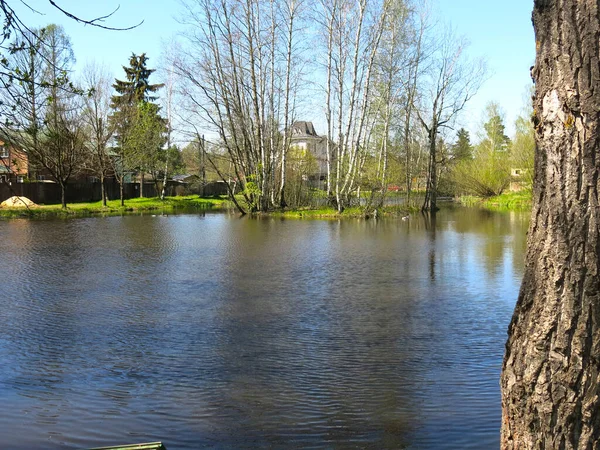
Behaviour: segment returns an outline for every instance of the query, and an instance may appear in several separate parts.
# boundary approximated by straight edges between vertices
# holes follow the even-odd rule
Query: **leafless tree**
[[[463,52],[467,44],[463,38],[458,38],[450,27],[445,32],[436,37],[432,51],[427,62],[427,69],[420,78],[419,94],[416,100],[415,110],[421,124],[427,133],[429,145],[429,161],[427,173],[428,178],[425,199],[422,207],[422,211],[437,211],[437,181],[438,167],[437,143],[440,132],[445,128],[450,127],[457,116],[477,91],[484,80],[485,72],[485,64],[481,61],[472,62],[467,60]]]
[[[106,207],[107,198],[105,184],[106,178],[114,172],[109,143],[115,132],[114,123],[108,119],[112,112],[110,107],[112,91],[111,82],[113,77],[107,74],[106,69],[93,64],[87,66],[84,70],[83,76],[84,88],[88,93],[84,97],[84,107],[82,117],[86,127],[86,157],[84,161],[85,169],[96,175],[100,179],[102,203]]]
[[[289,144],[289,123],[293,115],[294,77],[301,64],[295,64],[299,59],[294,42],[299,10],[302,2],[298,0],[275,1],[271,0],[188,0],[186,4],[189,30],[186,36],[189,46],[173,62],[173,67],[182,79],[182,88],[188,111],[192,112],[215,133],[230,157],[238,181],[241,187],[249,211],[272,209],[277,203],[284,204],[286,155]]]
[[[351,194],[356,187],[356,178],[360,166],[361,156],[370,135],[368,115],[371,108],[372,99],[371,94],[374,66],[384,28],[389,1],[376,2],[341,0],[321,0],[317,14],[326,46],[324,66],[327,73],[325,89],[326,95],[326,110],[328,149],[328,190],[338,210],[343,210],[349,203]]]

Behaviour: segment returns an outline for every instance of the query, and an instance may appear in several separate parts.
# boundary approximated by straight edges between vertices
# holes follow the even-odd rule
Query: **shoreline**
[[[0,220],[24,218],[35,219],[62,219],[118,215],[140,212],[180,213],[184,212],[219,211],[236,211],[228,197],[201,198],[197,196],[188,196],[184,197],[169,197],[164,200],[157,198],[137,198],[125,200],[125,206],[120,206],[120,200],[109,200],[105,208],[101,202],[81,203],[68,204],[66,210],[59,205],[37,205],[29,207],[0,207]],[[367,220],[381,218],[402,218],[412,214],[420,213],[420,208],[416,206],[408,207],[400,205],[388,206],[367,212],[359,207],[346,208],[342,213],[331,207],[319,208],[303,208],[252,213],[247,214],[254,217],[268,217],[290,219],[329,219],[358,218]],[[486,199],[472,196],[461,196],[454,203],[459,206],[470,207],[478,207],[498,211],[523,211],[531,208],[531,191],[516,192]]]

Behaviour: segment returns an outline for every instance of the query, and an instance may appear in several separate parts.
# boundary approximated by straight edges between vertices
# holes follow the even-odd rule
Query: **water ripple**
[[[9,239],[0,268],[11,281],[0,300],[0,359],[0,387],[8,414],[0,415],[0,448],[78,448],[126,442],[162,440],[171,448],[492,448],[498,446],[499,410],[498,380],[506,328],[518,287],[526,221],[494,219],[494,227],[478,229],[473,216],[442,215],[435,232],[418,222],[354,222],[247,220],[208,214],[204,216],[174,216],[158,220],[148,217],[117,217],[59,222],[0,221],[0,232]]]

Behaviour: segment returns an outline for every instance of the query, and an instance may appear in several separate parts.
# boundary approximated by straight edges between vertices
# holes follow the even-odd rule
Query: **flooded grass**
[[[517,192],[509,192],[501,194],[501,195],[488,198],[483,198],[475,196],[463,196],[459,198],[460,203],[466,206],[479,206],[488,209],[501,211],[508,210],[526,210],[531,208],[532,204],[532,193],[530,189]]]
[[[87,217],[96,215],[119,214],[134,212],[152,211],[171,212],[186,210],[208,210],[227,209],[231,206],[229,200],[225,197],[201,198],[197,196],[185,196],[181,197],[169,197],[162,200],[158,198],[137,198],[125,200],[125,205],[121,207],[120,200],[109,200],[104,207],[101,201],[68,204],[66,210],[59,205],[39,205],[28,208],[24,207],[0,207],[0,218],[62,218]]]

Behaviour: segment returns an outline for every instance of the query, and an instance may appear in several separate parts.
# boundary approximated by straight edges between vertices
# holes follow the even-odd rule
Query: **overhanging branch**
[[[110,27],[103,25],[99,23],[104,21],[112,16],[119,10],[120,6],[119,6],[113,11],[109,14],[92,19],[89,20],[83,19],[76,15],[62,8],[53,0],[48,0],[50,4],[61,12],[68,17],[72,19],[77,22],[84,24],[108,30],[117,31],[125,31],[133,29],[138,27],[143,24],[144,20],[133,26],[128,27],[124,28]]]

